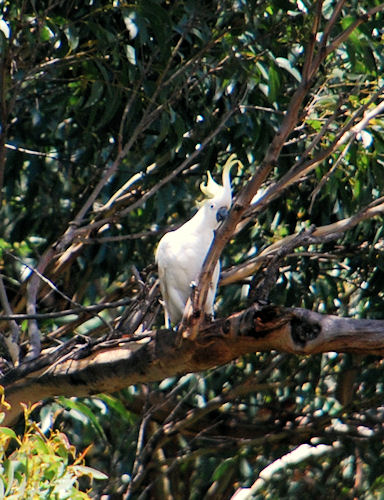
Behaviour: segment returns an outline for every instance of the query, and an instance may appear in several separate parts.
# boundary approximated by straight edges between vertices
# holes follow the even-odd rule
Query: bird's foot
[[[214,316],[213,314],[209,314],[205,313],[204,316],[204,322],[207,323],[212,323],[214,320]]]

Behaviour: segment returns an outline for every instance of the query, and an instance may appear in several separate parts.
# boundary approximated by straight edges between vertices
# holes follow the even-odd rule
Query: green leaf
[[[73,465],[72,468],[77,474],[87,475],[92,478],[94,479],[101,480],[107,480],[108,476],[104,473],[94,468],[82,465]]]
[[[108,394],[100,394],[98,397],[103,401],[113,410],[121,417],[127,422],[132,423],[137,419],[132,413],[127,410],[125,406],[120,399]]]
[[[126,51],[126,55],[128,60],[132,65],[136,65],[137,64],[136,57],[136,53],[135,49],[132,45],[128,45],[128,43],[125,47]]]
[[[78,46],[80,37],[77,28],[76,28],[74,23],[68,23],[70,24],[66,27],[65,32],[68,42],[71,51],[75,51]]]
[[[83,108],[88,108],[98,103],[103,93],[104,87],[103,83],[99,80],[97,80],[92,84],[90,95],[87,101],[84,105]]]
[[[277,65],[282,68],[286,70],[288,72],[299,82],[301,82],[301,75],[299,71],[296,68],[292,67],[290,62],[288,59],[281,57],[277,57],[275,60]]]
[[[15,475],[15,471],[17,468],[19,464],[19,462],[14,460],[6,460],[4,464],[4,472],[5,476],[4,478],[7,486],[5,491],[5,495],[7,495],[11,490],[13,486]]]
[[[0,427],[0,434],[3,435],[8,436],[8,437],[16,440],[19,441],[19,440],[15,432],[11,429],[7,427]]]
[[[49,454],[50,451],[48,446],[44,439],[40,436],[39,435],[35,435],[34,438],[34,448],[38,455],[39,454],[43,454],[41,455],[48,454]]]
[[[272,64],[269,68],[268,75],[268,94],[269,100],[272,102],[276,102],[280,87],[280,78],[278,73],[275,67],[276,66]]]
[[[212,480],[215,481],[219,481],[221,477],[225,475],[229,469],[231,469],[236,463],[238,458],[232,457],[226,459],[219,464],[214,471],[212,475]]]
[[[71,399],[63,397],[59,397],[58,402],[63,406],[67,408],[75,411],[82,415],[85,420],[90,422],[96,429],[104,440],[107,441],[104,431],[100,423],[98,418],[86,404],[76,399]]]
[[[45,25],[43,26],[42,27],[40,33],[41,40],[44,42],[46,42],[50,40],[54,35],[49,26]]]

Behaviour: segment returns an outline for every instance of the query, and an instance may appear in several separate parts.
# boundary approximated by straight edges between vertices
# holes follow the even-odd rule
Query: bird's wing
[[[162,295],[165,302],[165,308],[172,322],[177,323],[181,318],[184,310],[185,304],[190,294],[190,282],[192,281],[191,272],[191,267],[190,263],[191,259],[190,251],[178,243],[178,236],[176,232],[166,234],[161,240],[157,249],[156,258],[158,265],[160,285]]]
[[[197,281],[203,265],[204,260],[211,244],[213,236],[212,229],[199,218],[193,218],[177,230],[165,234],[159,243],[156,253],[156,259],[158,266],[161,291],[165,304],[166,311],[172,322],[176,323],[181,320],[185,306],[191,292],[191,283]],[[218,271],[213,279],[214,284],[208,298],[206,309],[211,314],[217,285]]]

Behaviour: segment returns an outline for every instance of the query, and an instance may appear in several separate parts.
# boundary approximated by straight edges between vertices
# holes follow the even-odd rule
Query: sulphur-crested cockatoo
[[[163,298],[165,311],[165,321],[168,328],[171,323],[177,324],[182,318],[186,303],[191,293],[191,286],[198,281],[203,264],[214,238],[214,232],[226,217],[232,201],[230,169],[237,160],[233,154],[224,165],[222,176],[222,186],[215,182],[208,171],[208,179],[206,184],[202,183],[199,187],[206,197],[196,214],[188,221],[178,229],[167,233],[160,240],[156,253],[156,260],[158,267],[161,293]],[[213,308],[220,271],[220,263],[218,262],[214,271],[205,306],[204,312],[208,315],[213,316]]]

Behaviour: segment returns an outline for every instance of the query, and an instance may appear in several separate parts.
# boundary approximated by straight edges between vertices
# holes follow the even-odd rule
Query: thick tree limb
[[[32,403],[58,395],[75,396],[86,396],[104,392],[113,392],[133,384],[159,381],[168,377],[205,370],[228,362],[248,353],[274,350],[296,354],[311,354],[330,351],[358,353],[364,355],[384,355],[384,320],[359,320],[319,314],[305,309],[254,305],[225,319],[219,319],[201,329],[196,341],[182,339],[182,330],[178,333],[168,330],[151,331],[140,336],[110,340],[92,345],[76,338],[70,343],[45,353],[36,359],[22,363],[19,367],[6,374],[0,381],[5,388],[6,399],[12,406],[6,417],[6,423],[12,422],[20,413],[20,402]]]

